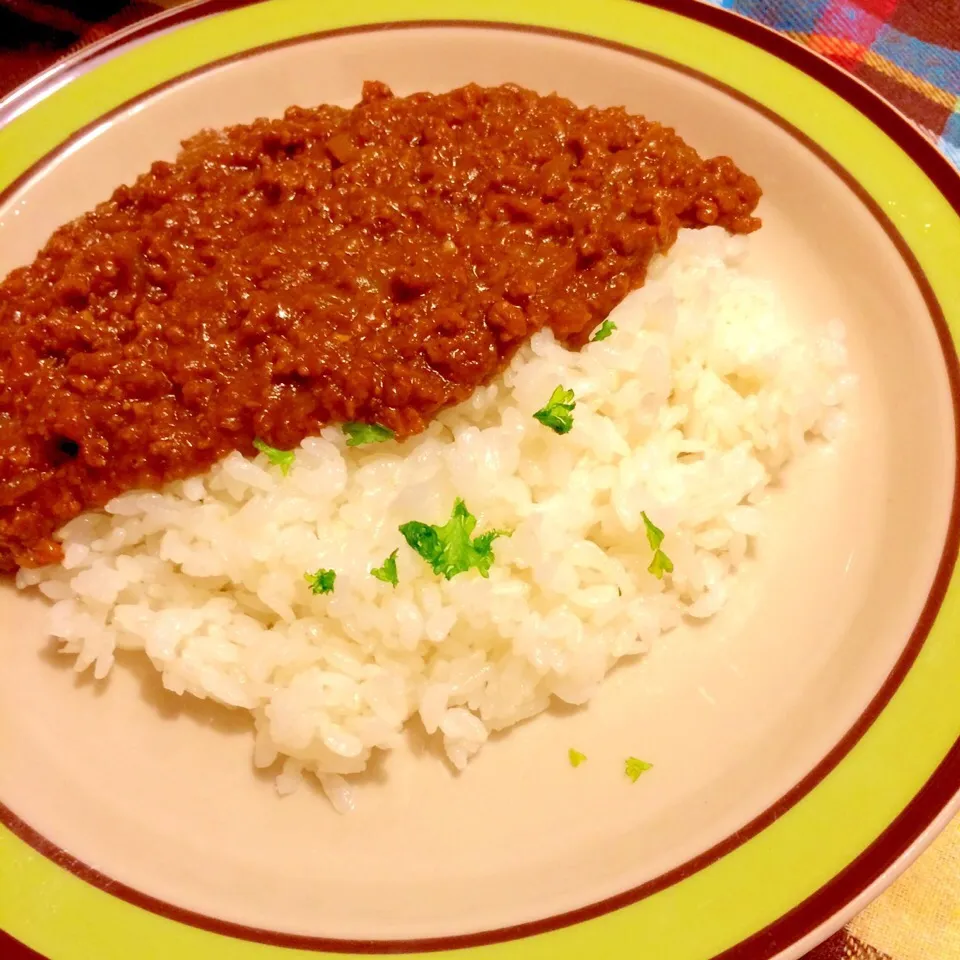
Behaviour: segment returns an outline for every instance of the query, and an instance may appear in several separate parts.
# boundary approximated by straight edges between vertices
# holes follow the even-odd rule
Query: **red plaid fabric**
[[[788,35],[828,58],[867,83],[910,118],[960,168],[960,0],[711,0],[714,4],[747,16]]]

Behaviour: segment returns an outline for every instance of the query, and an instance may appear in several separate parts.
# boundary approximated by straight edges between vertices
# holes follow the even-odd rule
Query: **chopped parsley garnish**
[[[347,422],[342,425],[342,431],[348,437],[347,446],[357,446],[372,443],[380,443],[395,438],[395,432],[378,424],[367,424],[359,422]]]
[[[566,390],[561,384],[553,392],[546,406],[534,413],[533,417],[558,434],[567,434],[573,427],[573,418],[572,413],[576,405],[573,390]]]
[[[509,531],[497,530],[489,531],[475,538],[470,538],[477,522],[476,517],[469,513],[462,499],[456,498],[450,519],[442,526],[413,521],[400,525],[399,530],[411,548],[430,564],[435,574],[442,574],[447,580],[474,567],[485,579],[489,574],[489,570],[495,558],[492,549],[492,543],[497,537],[510,535]]]
[[[315,595],[328,594],[333,592],[337,574],[333,569],[321,569],[312,574],[308,573],[304,574],[304,578],[308,584],[312,593]]]
[[[586,755],[579,751],[571,747],[568,752],[568,756],[571,766],[575,768],[587,760]]]
[[[674,566],[669,557],[662,551],[655,552],[651,562],[647,569],[652,574],[659,580],[662,580],[664,574],[673,572]]]
[[[609,338],[617,328],[616,323],[606,318],[597,330],[591,340],[593,342],[598,342]]]
[[[635,783],[643,773],[651,769],[653,765],[634,757],[628,757],[625,762],[625,771],[626,775],[631,781]]]
[[[288,474],[295,461],[295,451],[291,450],[281,450],[271,446],[259,438],[255,438],[253,444],[255,448],[266,456],[270,464],[274,466],[278,466],[285,477]]]
[[[645,512],[641,512],[641,516],[643,520],[649,545],[654,552],[648,571],[658,579],[662,579],[665,573],[672,573],[674,569],[673,563],[670,559],[660,548],[664,538],[664,532],[654,525]]]
[[[371,569],[371,575],[378,580],[392,584],[395,588],[398,584],[397,564],[396,559],[398,554],[398,550],[394,550],[384,561],[381,567]]]

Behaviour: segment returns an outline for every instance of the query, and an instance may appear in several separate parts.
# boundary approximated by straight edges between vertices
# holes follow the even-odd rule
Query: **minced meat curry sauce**
[[[329,423],[356,421],[384,425],[402,439],[501,371],[520,344],[544,326],[577,349],[626,293],[642,284],[651,257],[671,247],[680,228],[717,224],[739,234],[753,231],[760,188],[727,157],[704,160],[671,129],[619,109],[579,109],[569,101],[507,85],[397,98],[381,83],[367,83],[357,107],[290,108],[283,117],[199,134],[186,142],[175,163],[161,162],[86,215],[58,229],[31,265],[14,270],[0,286],[0,571],[57,562],[62,552],[53,535],[63,523],[129,489],[151,488],[204,471],[231,449],[252,455],[255,437],[286,450]]]

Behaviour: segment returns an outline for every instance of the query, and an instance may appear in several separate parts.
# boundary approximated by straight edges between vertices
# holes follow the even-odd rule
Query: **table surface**
[[[960,0],[708,0],[780,31],[840,65],[873,88],[905,114],[960,168]],[[960,816],[906,874],[843,931],[809,955],[808,960],[960,960]],[[175,6],[184,0],[0,0],[0,97],[65,54],[166,7]],[[7,956],[3,935],[0,931],[0,955]]]

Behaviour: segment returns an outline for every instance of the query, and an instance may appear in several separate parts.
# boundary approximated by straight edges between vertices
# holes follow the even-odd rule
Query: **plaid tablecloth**
[[[960,0],[707,0],[779,30],[827,57],[878,91],[906,115],[960,168]],[[960,960],[960,817],[903,877],[838,935],[812,953],[806,960]],[[164,7],[175,6],[180,0],[133,2],[109,0],[0,0],[0,96],[65,54]]]
[[[712,0],[716,5],[730,9],[780,31],[840,65],[880,93],[916,123],[956,165],[960,168],[960,0]]]

